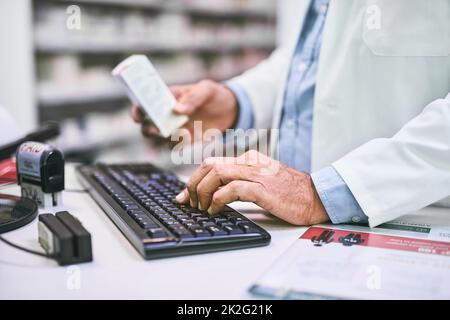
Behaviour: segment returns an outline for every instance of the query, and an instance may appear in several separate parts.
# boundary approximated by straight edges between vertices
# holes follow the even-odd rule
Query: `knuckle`
[[[211,200],[213,205],[216,206],[220,206],[222,202],[222,197],[217,193],[213,195],[212,200]]]
[[[196,191],[196,187],[194,183],[192,181],[188,181],[187,186],[188,191],[191,193],[195,192]]]
[[[257,182],[261,181],[260,177],[262,176],[260,168],[255,170],[248,170],[247,174],[248,176],[251,181],[255,181]]]
[[[204,168],[207,168],[213,165],[214,165],[214,159],[216,158],[212,157],[210,157],[206,158],[202,163],[202,167]]]
[[[244,157],[247,163],[250,164],[256,164],[259,158],[259,154],[260,155],[258,151],[252,149],[252,150],[247,151],[244,155]]]
[[[213,174],[220,177],[223,176],[224,172],[224,168],[221,166],[215,164],[212,169],[213,170]]]
[[[196,189],[196,192],[199,197],[204,197],[209,195],[210,193],[208,189],[204,186],[201,184],[199,184]]]
[[[228,184],[229,188],[230,191],[234,193],[240,191],[238,190],[242,190],[242,186],[240,182],[236,181],[233,181]]]
[[[255,200],[259,200],[262,199],[267,198],[266,191],[263,186],[258,183],[256,183],[253,188],[253,194],[255,198]]]

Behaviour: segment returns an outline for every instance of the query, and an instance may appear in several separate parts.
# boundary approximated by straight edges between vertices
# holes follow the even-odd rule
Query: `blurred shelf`
[[[128,146],[130,144],[135,143],[139,140],[140,134],[130,133],[123,134],[121,133],[120,135],[112,136],[106,138],[104,137],[95,141],[91,141],[87,142],[81,141],[77,143],[64,145],[60,147],[64,153],[66,158],[70,161],[78,160],[79,161],[86,160],[90,160],[89,158],[95,159],[98,154],[104,150],[107,150],[113,148]]]
[[[139,53],[174,53],[181,52],[204,53],[229,53],[242,51],[244,49],[257,49],[269,51],[275,49],[274,41],[255,43],[238,43],[226,45],[220,43],[197,46],[178,46],[156,45],[135,45],[117,42],[109,45],[86,43],[76,43],[70,44],[58,42],[42,41],[37,41],[35,47],[38,53],[48,54],[61,53],[74,53],[97,54],[119,54],[128,52]]]
[[[131,104],[127,96],[122,88],[114,87],[113,82],[108,82],[109,70],[118,59],[128,54],[148,54],[162,61],[163,77],[167,84],[192,83],[204,78],[220,81],[234,76],[245,70],[237,70],[249,65],[275,49],[275,35],[272,30],[276,21],[276,11],[271,2],[265,4],[259,0],[245,1],[226,0],[222,2],[212,1],[156,0],[32,0],[37,13],[34,19],[34,55],[38,65],[36,77],[38,82],[36,99],[40,121],[64,121],[68,119],[81,119],[93,113],[107,113],[122,110]],[[80,5],[85,10],[87,27],[83,32],[68,32],[60,27],[65,17],[65,6]],[[132,28],[140,28],[143,20],[146,27],[139,33]],[[123,28],[123,23],[131,23],[132,29]],[[114,28],[101,28],[109,23],[113,23]],[[94,23],[97,17],[105,17],[98,24]],[[159,31],[170,27],[169,33],[165,34]],[[65,83],[72,83],[72,91]],[[234,63],[241,57],[243,63]],[[172,68],[171,62],[178,64]],[[96,75],[100,81],[94,81]],[[64,72],[70,75],[65,78]],[[175,74],[181,76],[174,79]]]
[[[62,89],[55,88],[50,92],[38,91],[38,105],[42,108],[53,111],[59,108],[72,108],[76,107],[78,110],[84,105],[90,105],[89,110],[96,111],[95,109],[92,109],[92,105],[98,105],[120,101],[127,101],[128,99],[126,92],[120,87],[112,86],[109,88],[105,88],[97,90],[82,90],[66,92]],[[171,80],[167,81],[167,85],[194,82],[200,80],[204,76],[199,76],[197,77],[186,77],[182,78],[180,77],[178,81]]]
[[[41,121],[56,121],[69,118],[77,118],[89,112],[107,112],[121,109],[131,104],[125,92],[119,88],[111,88],[111,89],[95,91],[84,91],[65,93],[61,92],[56,94],[42,94],[38,95],[38,102],[40,114]],[[167,85],[187,83],[192,83],[208,77],[203,75],[198,77],[182,78],[167,81]],[[211,79],[217,81],[223,81],[239,74],[244,71],[238,71],[236,70],[220,77],[209,77]]]
[[[194,16],[208,17],[217,18],[236,18],[240,19],[257,18],[272,20],[276,19],[276,15],[274,11],[254,10],[255,9],[243,8],[232,9],[226,8],[227,9],[214,8],[210,8],[198,6],[186,6],[180,10]]]
[[[170,6],[163,1],[139,0],[46,0],[49,2],[63,3],[78,4],[97,5],[118,6],[125,7],[140,8],[158,10],[165,10]]]
[[[263,9],[257,10],[250,8],[218,8],[206,6],[190,5],[168,1],[128,0],[48,0],[46,1],[54,2],[75,4],[98,5],[118,6],[130,8],[130,7],[148,9],[160,11],[179,13],[184,13],[190,15],[210,18],[241,19],[246,18],[276,20],[276,14],[274,10],[267,11]]]
[[[39,105],[43,107],[55,107],[63,105],[68,103],[71,104],[75,104],[94,103],[104,101],[125,99],[126,95],[121,88],[110,88],[112,89],[107,89],[95,91],[61,92],[61,91],[56,94],[40,94],[38,97]]]
[[[126,95],[123,91],[114,91],[87,92],[80,92],[76,93],[52,95],[42,96],[38,98],[39,112],[39,119],[42,121],[58,121],[63,119],[80,117],[80,115],[86,114],[92,112],[108,112],[121,109],[129,101]]]
[[[88,101],[81,103],[75,101],[71,102],[69,101],[62,105],[40,105],[39,109],[39,121],[59,121],[72,118],[78,118],[93,112],[107,113],[123,109],[125,105],[130,104],[129,100],[125,97],[122,99],[117,98],[94,101]]]

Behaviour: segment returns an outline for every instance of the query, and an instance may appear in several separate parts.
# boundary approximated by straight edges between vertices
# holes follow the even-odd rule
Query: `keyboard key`
[[[138,201],[142,204],[143,204],[147,203],[150,199],[151,198],[145,197],[138,197]]]
[[[130,215],[142,228],[147,229],[152,229],[159,228],[159,225],[155,222],[143,212],[135,211],[137,212],[134,212],[130,213]]]
[[[130,199],[119,200],[119,203],[122,205],[132,205],[136,203],[131,199],[129,198]]]
[[[188,212],[188,213],[192,219],[193,218],[204,216],[203,215],[203,214],[195,212]]]
[[[139,208],[140,207],[134,204],[126,204],[122,206],[124,209],[125,210],[138,210]]]
[[[190,229],[192,230],[192,229],[200,227],[200,225],[196,223],[192,222],[187,222],[182,224],[185,224],[183,225]]]
[[[218,224],[222,227],[229,226],[233,226],[235,225],[231,222],[227,221],[225,222],[221,222]]]
[[[164,213],[164,210],[160,207],[156,205],[149,205],[147,206],[146,204],[145,208],[146,206],[146,209],[150,211],[155,213],[155,212],[159,211],[163,211]]]
[[[149,218],[147,219],[146,219],[138,221],[138,224],[144,229],[155,229],[159,228],[159,225],[154,222]]]
[[[171,227],[174,228],[178,227],[183,228],[184,228],[182,224],[176,221],[175,221]]]
[[[217,227],[207,227],[206,229],[214,236],[228,235],[228,233],[222,229]]]
[[[194,238],[194,235],[188,230],[184,228],[176,228],[178,229],[173,229],[173,231],[176,235],[182,239],[187,239]]]
[[[181,220],[185,221],[192,220],[191,218],[190,220],[190,217],[184,214],[175,214],[176,218],[180,220],[181,222]]]
[[[243,234],[244,232],[241,228],[232,226],[227,226],[223,228],[228,234],[232,235],[239,234]]]
[[[241,217],[232,217],[230,220],[235,224],[237,225],[241,223],[248,222]]]
[[[167,235],[166,231],[160,228],[156,228],[154,229],[149,229],[147,233],[151,236],[149,237],[155,238],[159,238],[166,237]]]
[[[144,211],[138,210],[128,210],[127,213],[131,216],[136,219],[140,217],[147,217],[146,213]]]
[[[167,213],[161,214],[160,214],[157,216],[161,219],[169,219],[174,220],[175,218],[173,216],[166,212]]]
[[[246,233],[260,233],[256,227],[251,224],[247,222],[248,223],[243,223],[239,224],[239,228],[240,228]]]
[[[155,210],[154,213],[156,216],[162,217],[166,216],[170,216],[167,212],[161,209],[157,210]]]
[[[210,237],[211,235],[206,229],[202,228],[193,228],[195,229],[191,229],[193,233],[196,237]]]
[[[200,221],[200,225],[203,227],[213,227],[217,225],[214,222],[210,221],[202,221],[201,223]]]
[[[216,223],[220,223],[229,221],[226,219],[228,218],[226,218],[222,216],[216,216],[211,219]]]
[[[131,201],[133,200],[129,197],[125,195],[121,194],[120,194],[114,193],[116,194],[112,194],[112,196],[115,200],[120,202],[127,201]]]

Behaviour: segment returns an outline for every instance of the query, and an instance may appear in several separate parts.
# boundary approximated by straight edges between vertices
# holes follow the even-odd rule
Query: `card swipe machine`
[[[18,183],[21,187],[21,193],[23,197],[32,199],[36,201],[40,207],[51,207],[61,204],[61,193],[64,189],[64,165],[65,163],[63,153],[57,149],[49,145],[36,142],[25,142],[19,146],[16,154],[17,172]]]
[[[46,252],[50,255],[57,261],[59,265],[69,265],[93,261],[91,237],[90,233],[85,229],[79,220],[68,212],[63,212],[58,212],[54,215],[50,214],[41,214],[39,217],[38,229],[39,233],[39,242]]]

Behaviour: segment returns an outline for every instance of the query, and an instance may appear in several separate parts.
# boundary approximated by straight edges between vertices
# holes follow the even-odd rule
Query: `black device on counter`
[[[168,171],[163,171],[149,164],[104,165],[104,164],[79,166],[77,170],[82,184],[88,189],[92,196],[116,225],[144,258],[151,259],[252,247],[267,245],[272,237],[266,231],[238,212],[227,206],[218,214],[212,216],[207,213],[186,205],[176,204],[175,197],[186,186],[174,174]]]
[[[63,153],[59,150],[49,145],[37,142],[29,141],[20,145],[17,151],[16,156],[17,173],[18,183],[21,187],[22,197],[29,198],[34,200],[42,207],[49,207],[59,205],[61,200],[60,192],[64,190],[65,172],[64,167],[65,163]]]
[[[66,211],[59,212],[55,214],[39,214],[38,231],[39,236],[38,240],[45,252],[45,253],[33,250],[14,243],[2,237],[1,234],[13,230],[26,224],[32,221],[37,214],[37,204],[33,201],[29,199],[16,197],[12,196],[0,195],[0,237],[0,241],[14,248],[28,253],[56,260],[61,266],[93,261],[91,237],[90,233],[84,228],[79,220]]]
[[[66,211],[59,212],[54,215],[50,214],[43,214],[39,215],[39,222],[38,226],[39,234],[39,242],[49,256],[55,259],[59,265],[67,265],[85,262],[90,262],[93,258],[92,254],[91,235],[82,225],[79,220]]]

